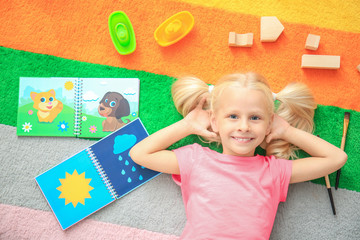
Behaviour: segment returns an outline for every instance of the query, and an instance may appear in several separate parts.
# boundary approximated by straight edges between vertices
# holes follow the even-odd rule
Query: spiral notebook
[[[64,230],[95,212],[105,206],[113,202],[160,174],[159,172],[153,171],[145,168],[133,162],[129,155],[129,151],[133,145],[145,138],[148,134],[140,119],[138,118],[111,134],[52,168],[38,176],[35,179],[62,228]]]
[[[19,99],[17,123],[17,135],[22,136],[54,136],[75,137],[100,138],[105,136],[118,129],[138,117],[139,101],[139,88],[140,82],[138,78],[72,78],[52,77],[48,78],[38,77],[20,77],[19,90]]]

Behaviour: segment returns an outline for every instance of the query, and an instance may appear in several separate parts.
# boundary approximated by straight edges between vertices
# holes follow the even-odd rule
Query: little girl
[[[279,202],[285,202],[289,184],[318,178],[335,171],[345,164],[347,156],[343,151],[329,143],[311,134],[313,127],[313,116],[316,105],[310,91],[303,85],[298,83],[289,85],[277,95],[272,93],[265,79],[258,74],[248,73],[246,74],[234,74],[226,76],[213,87],[196,78],[182,78],[173,83],[172,94],[176,108],[185,118],[151,135],[133,147],[130,152],[132,159],[139,164],[157,171],[172,174],[175,181],[180,185],[185,206],[187,221],[181,239],[269,239]],[[208,140],[222,143],[222,154],[195,143],[172,151],[166,149],[177,141],[191,134],[196,134]],[[294,160],[287,160],[294,157],[295,146],[307,152],[311,157]],[[266,156],[255,155],[255,150],[258,145],[266,149]],[[278,100],[274,105],[274,99]]]

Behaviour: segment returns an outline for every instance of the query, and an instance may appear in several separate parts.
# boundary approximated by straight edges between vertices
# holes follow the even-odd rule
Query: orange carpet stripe
[[[360,111],[359,100],[359,88],[360,73],[355,69],[360,62],[360,34],[321,28],[307,25],[281,22],[286,28],[276,43],[260,43],[259,38],[260,17],[178,2],[159,0],[156,5],[151,1],[114,1],[74,2],[69,6],[56,1],[44,2],[40,0],[25,2],[8,0],[4,2],[0,15],[0,20],[3,24],[0,30],[0,45],[6,47],[82,61],[145,71],[172,76],[187,74],[193,74],[212,84],[223,74],[238,71],[256,71],[266,76],[272,85],[273,91],[277,92],[290,81],[303,81],[311,87],[319,104],[330,105]],[[160,47],[153,38],[153,32],[165,19],[182,10],[189,10],[195,18],[195,25],[190,34],[176,44],[166,48]],[[119,10],[126,12],[134,27],[138,47],[133,54],[126,56],[119,55],[113,45],[108,31],[107,20],[111,12]],[[341,55],[341,68],[337,70],[317,70],[300,68],[302,54]],[[254,32],[254,45],[250,48],[240,48],[228,47],[228,34],[231,30],[239,33]],[[315,52],[303,49],[308,32],[321,36],[319,49]]]

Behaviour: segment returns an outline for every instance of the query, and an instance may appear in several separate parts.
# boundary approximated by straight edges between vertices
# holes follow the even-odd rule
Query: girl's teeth
[[[248,141],[252,139],[250,138],[235,138],[236,140],[241,141]]]

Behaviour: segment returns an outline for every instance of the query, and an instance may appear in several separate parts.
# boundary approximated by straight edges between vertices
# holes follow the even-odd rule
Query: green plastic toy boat
[[[130,54],[135,51],[136,47],[136,43],[135,34],[131,23],[129,19],[125,13],[121,11],[116,11],[111,14],[108,21],[110,34],[113,43],[116,49],[121,55],[125,55]]]

